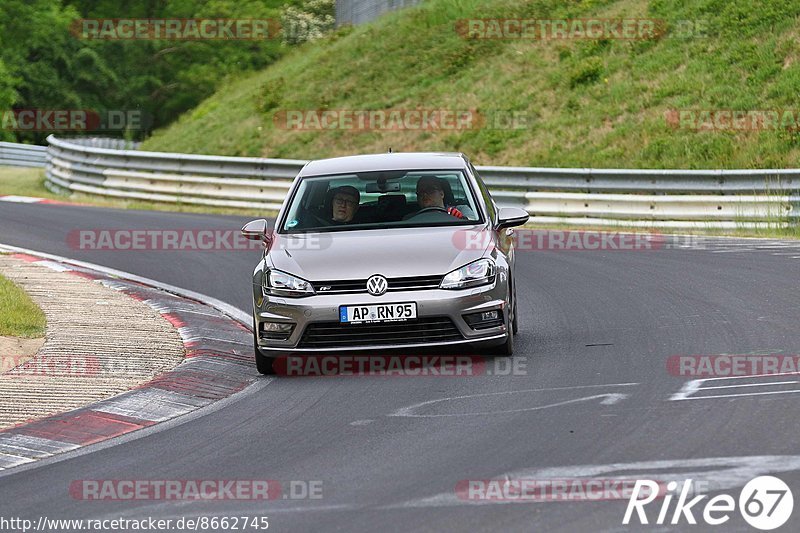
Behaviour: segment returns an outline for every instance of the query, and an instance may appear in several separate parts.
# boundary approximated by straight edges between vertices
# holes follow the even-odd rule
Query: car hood
[[[400,228],[286,235],[278,234],[268,255],[268,264],[275,268],[311,281],[365,279],[374,274],[380,274],[388,278],[403,277],[443,275],[474,260],[481,258],[493,239],[493,232],[481,225],[452,227]]]

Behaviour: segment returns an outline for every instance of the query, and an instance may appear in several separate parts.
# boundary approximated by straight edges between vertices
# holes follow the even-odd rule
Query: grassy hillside
[[[800,133],[787,128],[768,131],[699,131],[670,127],[665,116],[670,109],[800,110],[797,94],[800,84],[800,1],[765,0],[755,5],[746,0],[580,0],[505,0],[490,2],[471,0],[428,0],[419,7],[391,14],[373,24],[340,31],[326,39],[302,46],[266,69],[227,85],[167,129],[156,132],[143,149],[266,157],[309,158],[387,150],[461,150],[480,164],[657,168],[745,168],[798,166]],[[351,109],[409,109],[475,109],[487,116],[516,110],[531,118],[524,129],[484,128],[459,131],[289,131],[276,127],[273,117],[284,110]],[[706,36],[679,36],[672,33],[658,40],[469,40],[453,29],[460,18],[663,18],[674,29],[680,20],[704,21]]]

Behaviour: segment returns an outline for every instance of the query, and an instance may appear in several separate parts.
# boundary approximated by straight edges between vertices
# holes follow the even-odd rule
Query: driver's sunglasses
[[[431,195],[435,193],[436,192],[442,192],[441,189],[433,187],[429,187],[427,188],[422,188],[417,190],[417,196],[427,195]]]
[[[334,197],[333,199],[333,203],[337,205],[344,206],[354,207],[359,203],[354,200],[348,199],[341,197]]]

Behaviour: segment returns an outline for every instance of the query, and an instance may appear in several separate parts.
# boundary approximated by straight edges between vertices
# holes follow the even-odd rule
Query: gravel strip
[[[47,320],[45,344],[32,360],[0,376],[0,429],[45,416],[78,408],[136,387],[173,368],[184,359],[185,349],[177,330],[164,318],[149,306],[101,283],[67,272],[57,272],[49,268],[6,255],[0,255],[0,272],[23,288],[44,312]]]

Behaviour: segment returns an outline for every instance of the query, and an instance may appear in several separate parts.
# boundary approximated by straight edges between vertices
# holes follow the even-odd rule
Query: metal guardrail
[[[292,181],[306,161],[182,154],[99,148],[60,139],[50,135],[48,150],[47,181],[55,190],[66,190],[121,198],[224,207],[278,210]]]
[[[794,224],[800,216],[800,170],[619,170],[531,168],[483,166],[477,167],[499,204],[523,207],[531,214],[533,222],[584,225],[723,228],[772,226]],[[279,208],[293,179],[307,161],[166,153],[92,146],[102,142],[83,139],[79,142],[59,139],[51,135],[48,139],[46,176],[48,186],[54,190],[71,191],[122,198],[236,208],[275,210]]]
[[[365,23],[374,20],[386,12],[418,4],[422,0],[336,0],[335,12],[336,26],[338,27],[344,24],[351,24],[355,25]]]
[[[137,150],[141,143],[139,142],[116,138],[84,137],[78,137],[74,138],[70,138],[68,142],[79,145],[88,147],[112,149],[115,150]]]
[[[9,166],[36,167],[44,167],[46,163],[46,147],[41,146],[17,143],[0,142],[0,165]]]

